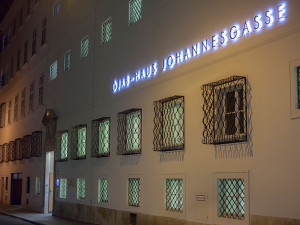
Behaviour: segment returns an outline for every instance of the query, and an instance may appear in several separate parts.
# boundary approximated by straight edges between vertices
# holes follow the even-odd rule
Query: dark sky
[[[10,7],[14,0],[0,0],[0,23],[4,17],[6,13]]]

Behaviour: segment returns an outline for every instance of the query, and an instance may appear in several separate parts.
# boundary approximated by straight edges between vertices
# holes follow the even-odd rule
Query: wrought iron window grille
[[[71,52],[70,50],[68,51],[64,54],[64,71],[66,71],[70,69],[71,65]]]
[[[166,210],[172,212],[183,212],[183,179],[179,178],[167,178],[166,181]]]
[[[84,200],[85,198],[85,178],[78,178],[77,181],[77,199],[80,200]]]
[[[41,157],[42,155],[42,131],[36,131],[32,133],[32,144],[31,153],[31,157]]]
[[[238,76],[231,76],[231,77],[207,84],[201,87],[203,92],[202,94],[204,99],[203,109],[204,113],[203,122],[204,126],[203,137],[203,144],[223,144],[228,143],[243,142],[247,141],[247,114],[246,77]]]
[[[66,198],[67,196],[67,179],[65,178],[61,178],[60,181],[59,190],[60,188],[60,198]]]
[[[112,35],[112,17],[109,17],[109,18],[105,20],[102,24],[102,44],[103,44],[107,43],[110,39],[111,41]]]
[[[217,183],[218,187],[218,194],[217,198],[218,206],[218,217],[222,217],[227,218],[242,220],[245,218],[245,200],[244,183],[244,179],[218,179]]]
[[[108,179],[103,178],[99,178],[101,179],[98,179],[98,202],[105,203],[109,202],[108,201]]]
[[[3,163],[4,154],[3,149],[3,145],[0,145],[0,163]]]
[[[81,58],[84,58],[88,56],[89,46],[89,37],[87,36],[81,40]]]
[[[32,144],[32,135],[27,135],[22,138],[21,146],[22,150],[22,159],[29,159],[31,158]]]
[[[133,0],[129,1],[129,25],[131,25],[137,22],[141,19],[142,15],[142,0]]]
[[[71,160],[76,160],[85,159],[86,157],[86,130],[87,126],[85,125],[79,125],[71,128]]]
[[[4,128],[5,126],[6,111],[6,103],[2,103],[0,106],[0,128]]]
[[[136,109],[134,108],[132,109],[121,112],[120,111],[117,115],[117,119],[118,123],[117,130],[118,135],[117,140],[118,144],[117,145],[117,154],[120,155],[125,155],[140,154],[141,152],[142,146],[141,141],[142,143],[142,109]]]
[[[97,119],[92,121],[92,142],[91,157],[109,157],[110,155],[110,117],[102,117],[104,118]]]
[[[154,137],[153,143],[154,147],[154,151],[163,151],[180,150],[184,150],[184,96],[175,96],[167,98],[154,102],[154,114],[155,112],[154,121],[154,131],[153,129]]]
[[[57,132],[56,139],[55,159],[57,161],[67,161],[68,159],[68,141],[69,139],[68,130],[65,130]]]
[[[6,144],[3,144],[3,162],[9,162],[9,152],[8,143],[4,143]]]
[[[140,205],[140,178],[128,178],[128,205],[130,206],[139,207]]]
[[[15,161],[16,151],[16,146],[15,141],[10,141],[9,144],[8,148],[9,150],[8,149],[9,155],[9,161]]]
[[[23,157],[22,152],[23,147],[22,146],[22,138],[19,138],[15,140],[15,144],[16,152],[15,159],[18,160],[22,160]]]

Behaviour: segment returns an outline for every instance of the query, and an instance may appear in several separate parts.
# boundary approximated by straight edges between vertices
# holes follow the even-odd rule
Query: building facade
[[[298,44],[300,37],[299,17],[300,2],[291,0],[236,1],[163,0],[97,1],[72,0],[44,1],[15,1],[1,24],[2,37],[0,102],[1,106],[0,150],[1,204],[14,204],[40,212],[52,212],[56,216],[104,225],[149,224],[299,224],[300,206],[298,193],[300,182],[297,175],[300,170],[297,140],[300,133],[300,48]]]

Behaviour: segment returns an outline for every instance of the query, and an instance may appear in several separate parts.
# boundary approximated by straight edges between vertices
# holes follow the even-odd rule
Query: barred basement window
[[[64,131],[62,131],[58,132],[57,137],[57,142],[55,156],[56,161],[60,161],[67,160],[68,154],[68,131],[66,130]]]
[[[77,181],[77,199],[80,200],[84,200],[85,198],[85,178],[78,178]]]
[[[99,178],[101,179],[98,179],[98,202],[105,203],[109,202],[108,201],[108,179],[103,178]]]
[[[204,102],[203,108],[204,112],[203,125],[204,123],[203,140],[203,144],[218,144],[240,142],[247,141],[247,111],[246,88],[246,77],[237,76],[234,76],[215,82],[210,83],[202,86]]]
[[[166,181],[166,209],[167,211],[176,212],[183,212],[183,179],[177,178],[167,178]]]
[[[65,178],[61,178],[60,181],[60,188],[59,186],[60,190],[60,198],[66,198],[67,194],[67,179]]]
[[[36,52],[36,43],[37,31],[36,28],[33,32],[32,43],[32,57]]]
[[[41,193],[41,177],[37,176],[35,180],[35,195],[40,195]]]
[[[110,155],[110,139],[109,141],[110,135],[110,118],[108,117],[105,117],[92,121],[92,157],[105,157]]]
[[[50,67],[50,80],[52,80],[56,78],[57,76],[57,59]]]
[[[0,106],[0,128],[4,128],[5,126],[6,109],[6,103],[2,103]]]
[[[31,158],[32,144],[32,135],[27,135],[22,138],[21,147],[22,155],[22,159],[29,159]]]
[[[240,220],[244,219],[245,215],[245,204],[244,183],[244,179],[218,179],[217,181],[218,201],[217,199],[218,205],[218,217],[220,217],[236,219]]]
[[[42,31],[41,46],[43,46],[46,42],[46,37],[47,23],[47,18],[44,18],[42,24]]]
[[[9,154],[8,143],[4,143],[6,144],[3,144],[3,162],[8,162],[9,160]]]
[[[86,125],[79,125],[74,127],[73,126],[71,133],[71,159],[74,160],[81,159],[85,159],[86,157]]]
[[[22,138],[19,138],[15,140],[16,153],[15,158],[17,160],[22,160],[23,157],[22,152]]]
[[[65,71],[69,70],[71,65],[70,66],[71,60],[71,51],[70,50],[68,51],[64,54],[64,71]]]
[[[140,178],[128,178],[128,205],[130,206],[139,207],[140,205]]]
[[[29,110],[32,112],[34,109],[34,81],[30,84],[30,88],[29,103]]]
[[[21,114],[24,118],[26,114],[25,113],[25,108],[26,94],[26,88],[27,87],[23,88],[21,98]]]
[[[141,19],[142,15],[142,0],[133,0],[129,1],[129,25],[131,25],[137,22]]]
[[[87,35],[86,37],[81,40],[81,58],[84,58],[88,56],[89,46],[89,39]]]
[[[32,133],[32,138],[31,153],[31,157],[41,157],[42,155],[42,131],[36,131]]]
[[[18,94],[15,96],[14,109],[14,121],[18,121],[18,99],[19,95]]]
[[[60,9],[60,1],[57,1],[53,6],[53,16],[55,16],[59,13]]]
[[[112,35],[112,17],[109,17],[109,18],[105,20],[102,24],[102,44],[103,44],[107,43],[110,39],[111,41]]]
[[[164,99],[154,102],[154,111],[155,115],[154,120],[154,140],[153,142],[155,151],[182,150],[184,149],[184,96],[174,96],[169,98]]]
[[[15,141],[10,141],[9,144],[8,149],[9,149],[8,153],[9,151],[9,161],[15,161],[16,157],[15,159],[16,155],[16,146]]]
[[[117,118],[118,116],[118,125],[117,129],[118,135],[117,142],[118,140],[117,150],[117,154],[124,154],[122,155],[131,154],[140,154],[141,152],[141,148],[142,126],[142,110],[140,109],[132,109],[118,113]]]
[[[44,79],[44,75],[42,74],[39,79],[39,105],[43,105],[44,104],[43,97],[43,89]]]

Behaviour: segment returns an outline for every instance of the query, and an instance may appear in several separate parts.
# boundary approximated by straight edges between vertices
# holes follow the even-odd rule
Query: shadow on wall
[[[141,155],[142,154],[135,154],[131,155],[121,155],[120,160],[120,165],[124,165],[122,166],[129,165],[138,165]]]
[[[215,159],[225,159],[240,158],[253,157],[253,148],[252,133],[253,129],[252,120],[252,113],[253,113],[251,104],[252,98],[252,93],[251,95],[252,90],[249,81],[247,81],[247,92],[246,90],[247,98],[247,125],[248,133],[247,142],[233,143],[221,145],[215,145]]]
[[[173,162],[171,161],[175,162],[175,161],[179,162],[183,162],[184,160],[184,151],[173,151],[163,152],[164,151],[160,152],[160,162]]]

